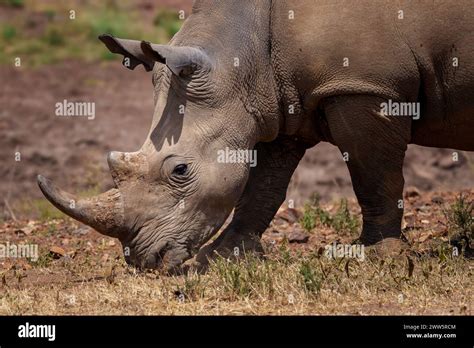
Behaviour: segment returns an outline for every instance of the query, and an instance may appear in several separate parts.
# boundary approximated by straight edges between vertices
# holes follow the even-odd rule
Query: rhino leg
[[[363,228],[359,241],[368,245],[374,244],[386,238],[399,238],[401,234],[401,222],[403,215],[403,191],[404,181],[402,169],[406,149],[410,139],[411,126],[412,118],[405,116],[385,116],[381,114],[381,104],[388,101],[378,97],[370,96],[342,96],[329,99],[324,108],[333,141],[339,148],[342,154],[346,156],[348,168],[351,176],[353,187],[363,214]]]
[[[306,147],[287,137],[281,137],[269,143],[258,143],[255,148],[257,152],[257,166],[251,168],[248,181],[241,197],[236,205],[233,218],[231,222],[214,242],[202,248],[196,259],[201,264],[206,264],[208,259],[218,254],[224,257],[231,257],[237,253],[235,247],[239,248],[239,255],[250,252],[264,253],[260,242],[261,236],[285,199],[287,188],[292,175],[305,151]]]

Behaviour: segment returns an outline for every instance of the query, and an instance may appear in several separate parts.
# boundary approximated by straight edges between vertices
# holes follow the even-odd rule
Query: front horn
[[[85,199],[79,199],[74,196],[60,189],[48,179],[38,174],[38,184],[45,197],[57,208],[66,214],[79,221],[93,228],[99,232],[106,235],[118,238],[123,231],[124,221],[124,213],[122,197],[118,189],[112,189],[97,196]]]

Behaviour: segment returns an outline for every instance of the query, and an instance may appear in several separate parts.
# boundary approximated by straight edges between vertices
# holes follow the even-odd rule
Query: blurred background
[[[144,140],[151,122],[153,107],[151,76],[140,67],[131,72],[120,64],[121,58],[110,53],[96,37],[104,32],[119,37],[165,43],[178,31],[183,21],[178,15],[190,16],[192,0],[172,0],[102,1],[0,0],[0,220],[32,218],[49,219],[62,215],[44,199],[36,184],[36,175],[41,174],[51,178],[66,190],[85,196],[98,193],[113,186],[106,163],[107,151],[136,151]],[[453,150],[424,148],[410,145],[405,164],[406,185],[411,191],[457,190],[474,187],[474,154],[458,151],[458,161],[453,161]],[[315,193],[324,201],[354,196],[347,168],[337,148],[329,144],[323,143],[308,151],[293,178],[287,197],[300,205]],[[82,117],[56,117],[55,104],[64,100],[95,103],[96,117],[92,120]]]

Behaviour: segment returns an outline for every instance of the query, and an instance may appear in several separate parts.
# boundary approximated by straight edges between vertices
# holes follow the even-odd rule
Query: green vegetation
[[[54,27],[50,27],[43,38],[45,41],[47,45],[54,46],[61,46],[65,43],[65,39],[58,29]]]
[[[108,51],[97,38],[101,34],[107,33],[118,37],[150,41],[158,43],[166,43],[180,28],[183,21],[179,19],[177,11],[159,9],[153,21],[144,21],[141,14],[133,2],[125,1],[119,3],[114,1],[74,4],[74,14],[67,3],[38,4],[32,1],[1,1],[11,8],[20,8],[12,13],[8,20],[0,24],[0,48],[4,54],[0,55],[0,64],[12,64],[16,57],[21,57],[22,66],[29,67],[35,67],[45,64],[56,63],[66,59],[77,59],[85,61],[94,61],[120,59]]]
[[[4,25],[2,31],[2,37],[4,41],[8,42],[12,41],[15,37],[17,33],[16,28],[10,25]]]
[[[269,259],[263,259],[251,254],[247,254],[236,260],[231,260],[220,257],[211,262],[208,272],[215,281],[215,286],[222,290],[222,296],[233,300],[237,299],[252,298],[262,298],[275,299],[278,286],[283,283],[292,284],[297,288],[293,289],[295,293],[303,292],[310,296],[319,292],[323,283],[323,277],[321,272],[319,271],[320,267],[316,262],[318,256],[314,255],[304,257],[300,255],[289,256],[287,249],[280,253]],[[195,282],[194,284],[205,288],[207,284],[200,281],[199,284]],[[206,291],[202,289],[202,295]],[[194,288],[193,293],[197,292]]]
[[[305,204],[304,209],[303,215],[300,221],[300,223],[305,230],[310,231],[314,228],[316,227],[317,217],[317,213],[318,213],[317,209],[312,206],[309,204]]]
[[[24,5],[24,0],[0,0],[0,5],[16,8],[22,8]]]
[[[44,222],[56,219],[63,219],[67,217],[61,211],[56,208],[49,202],[45,199],[32,199],[30,200],[22,201],[17,203],[13,208],[14,211],[18,213],[22,216],[30,216],[37,217],[39,221]]]
[[[54,220],[63,220],[69,217],[63,213],[58,209],[51,204],[46,198],[42,198],[38,199],[32,199],[16,202],[12,210],[20,216],[25,216],[37,218],[41,222],[46,222]],[[78,192],[77,196],[80,198],[84,198],[94,196],[100,194],[101,192],[99,185],[95,184],[96,185],[90,185],[88,189]]]
[[[309,261],[303,260],[300,265],[299,272],[302,277],[302,281],[305,289],[311,293],[317,293],[320,291],[322,282],[322,275],[316,271],[318,269],[313,265]]]
[[[446,215],[448,222],[455,232],[457,232],[471,239],[472,239],[474,231],[474,201],[468,201],[467,196],[460,194],[452,206],[446,213]]]
[[[464,195],[460,194],[450,208],[444,211],[444,214],[447,220],[451,240],[458,241],[463,249],[469,248],[473,244],[474,232],[474,201],[470,200]]]
[[[40,268],[46,268],[50,266],[52,261],[53,261],[53,257],[52,257],[51,253],[47,252],[48,253],[44,253],[39,256],[38,260],[34,261],[29,261],[29,262],[33,267]]]
[[[178,13],[176,11],[172,11],[164,9],[158,12],[154,19],[153,23],[156,27],[163,28],[169,37],[173,37],[179,30],[181,26],[181,22],[179,19]]]
[[[255,256],[251,255],[245,255],[245,257],[234,262],[223,258],[219,258],[211,264],[211,268],[216,274],[220,281],[223,289],[233,298],[238,297],[257,296],[257,294],[270,294],[273,290],[273,278],[274,265],[269,262],[267,263]]]
[[[359,226],[359,222],[356,216],[353,215],[349,212],[347,199],[344,198],[340,200],[338,209],[335,214],[331,219],[331,226],[338,232],[343,231],[347,231],[353,233],[357,232]]]
[[[333,215],[321,208],[318,197],[317,196],[312,199],[310,203],[305,204],[303,215],[300,221],[301,226],[309,232],[319,224],[334,228],[335,232],[344,232],[355,233],[359,226],[359,221],[356,216],[352,215],[349,210],[348,207],[347,199],[340,199],[339,206],[335,214]]]

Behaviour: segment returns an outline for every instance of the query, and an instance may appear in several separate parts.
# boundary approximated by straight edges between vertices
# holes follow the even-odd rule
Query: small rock
[[[448,234],[448,228],[445,226],[441,224],[435,225],[437,226],[432,227],[433,234],[439,236],[445,235]]]
[[[66,254],[66,252],[63,248],[56,246],[52,246],[49,250],[49,251],[53,258],[58,259],[62,257]]]
[[[280,234],[281,232],[277,229],[273,228],[269,231],[273,234]]]
[[[40,165],[50,165],[52,166],[57,164],[57,162],[56,158],[48,154],[44,153],[40,153],[35,151],[31,156],[29,159],[30,163],[32,163]]]
[[[298,211],[292,208],[289,208],[282,211],[278,214],[278,217],[286,221],[291,224],[292,224],[298,221],[299,219],[299,215]]]
[[[29,221],[28,224],[20,228],[16,229],[15,230],[14,232],[19,235],[23,234],[24,235],[29,235],[34,231],[36,227],[34,223],[34,222]]]
[[[32,269],[32,266],[25,260],[20,260],[18,261],[16,266],[21,269],[24,270],[28,270]]]
[[[416,217],[412,214],[414,213],[406,213],[403,219],[403,228],[406,229],[410,230],[415,228],[416,222]]]
[[[288,241],[291,243],[306,243],[309,239],[309,235],[302,230],[298,229],[295,230],[289,233],[288,237]]]
[[[105,253],[101,258],[101,262],[105,263],[106,262],[109,260],[109,254]]]
[[[91,229],[88,227],[82,227],[77,229],[73,231],[72,230],[72,234],[77,235],[85,235],[89,233]]]
[[[30,231],[29,231],[25,228],[21,229],[16,229],[15,228],[14,233],[20,236],[21,235],[28,235],[32,232]]]
[[[442,204],[444,203],[444,199],[440,196],[436,196],[432,197],[431,201],[436,204]]]
[[[272,221],[272,225],[275,226],[281,226],[288,225],[288,222],[280,217],[278,216]]]
[[[415,205],[415,210],[419,212],[429,213],[431,209],[430,204],[428,203],[424,204],[420,204],[416,206]]]
[[[284,237],[284,234],[280,231],[276,229],[272,229],[270,236],[272,238],[277,238],[281,237],[280,238]]]
[[[266,237],[266,240],[268,243],[273,245],[282,242],[286,237],[286,235],[285,234],[281,232],[276,230],[272,230]]]
[[[420,196],[420,192],[419,191],[416,187],[412,186],[410,186],[406,188],[405,193],[405,198],[409,198],[418,197]]]
[[[423,235],[422,233],[418,239],[419,242],[422,243],[424,242],[431,237],[431,234],[429,233],[423,233]]]
[[[456,162],[453,158],[454,157],[450,155],[448,156],[444,156],[436,163],[438,167],[445,169],[451,169],[457,167],[458,167],[464,164],[464,157],[460,156]]]

